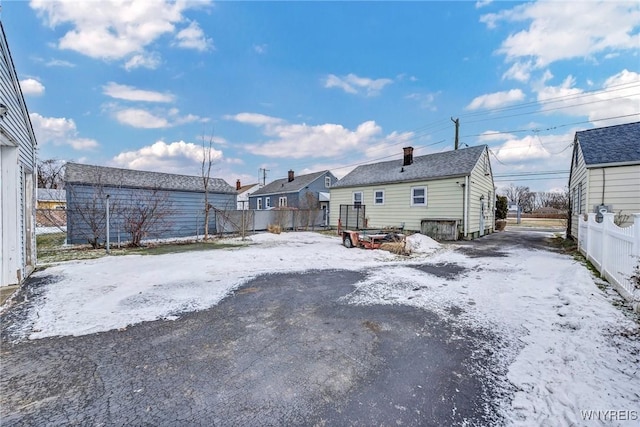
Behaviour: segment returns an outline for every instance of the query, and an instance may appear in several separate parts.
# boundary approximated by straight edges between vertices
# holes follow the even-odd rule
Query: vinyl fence
[[[640,213],[632,214],[634,222],[632,226],[621,228],[614,223],[615,214],[611,213],[605,213],[601,222],[596,222],[596,213],[588,213],[586,220],[583,215],[579,215],[578,240],[578,247],[581,253],[595,266],[602,276],[611,283],[619,292],[623,296],[633,304],[635,311],[640,311],[640,291],[636,288],[631,276],[638,273],[638,268],[640,261]]]
[[[299,209],[274,209],[270,210],[216,210],[215,215],[216,231],[219,233],[229,233],[240,234],[243,230],[246,232],[266,231],[269,225],[278,225],[284,230],[310,230],[321,229],[328,226],[328,212],[324,209],[315,209],[311,210]]]

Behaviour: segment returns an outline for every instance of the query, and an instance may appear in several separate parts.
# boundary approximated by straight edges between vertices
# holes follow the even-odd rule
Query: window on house
[[[384,203],[384,190],[375,190],[374,193],[374,205],[383,205]]]
[[[426,187],[411,187],[411,206],[427,206],[427,191]]]
[[[361,192],[354,192],[353,195],[353,204],[354,206],[358,206],[362,205],[363,197],[363,193]]]
[[[327,176],[326,178],[325,176],[325,188],[330,188],[331,186],[331,177]]]
[[[286,196],[283,196],[279,197],[279,207],[287,207],[287,198]]]
[[[582,185],[583,184],[579,183],[578,184],[573,190],[573,210],[575,214],[581,214],[582,212],[582,193],[581,189]]]
[[[271,198],[269,197],[265,197],[265,209],[267,209],[271,208]]]
[[[257,198],[256,201],[257,202],[256,209],[258,210],[262,210],[263,205],[263,201],[262,198]]]

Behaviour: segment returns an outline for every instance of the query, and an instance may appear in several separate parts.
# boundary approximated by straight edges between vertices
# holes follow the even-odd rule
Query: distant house
[[[36,223],[38,227],[62,227],[66,226],[66,190],[38,188],[37,193]]]
[[[630,223],[626,215],[640,212],[640,122],[605,127],[576,132],[575,135],[569,181],[570,201],[570,220],[567,234],[574,238],[578,237],[578,216],[585,213],[605,211],[619,214],[623,225]]]
[[[254,184],[242,185],[239,179],[236,181],[237,203],[237,210],[249,210],[249,196],[260,188],[260,184]]]
[[[95,238],[104,241],[106,234],[106,201],[108,195],[110,206],[110,241],[127,240],[127,222],[135,209],[139,210],[156,205],[164,216],[161,224],[146,237],[151,238],[169,238],[202,235],[204,231],[205,199],[202,177],[123,169],[71,163],[67,163],[65,175],[67,198],[67,242],[72,243],[86,243]],[[223,210],[236,210],[236,190],[222,179],[210,178],[208,197],[209,203],[213,208]],[[209,232],[213,234],[216,230],[215,213],[211,209],[209,219]]]
[[[37,209],[62,210],[66,209],[66,191],[64,190],[53,189],[37,188]]]
[[[494,227],[495,190],[487,145],[414,157],[412,147],[405,147],[403,159],[359,166],[336,183],[331,189],[331,211],[341,214],[331,216],[331,226],[338,226],[339,215],[343,226],[354,227],[353,218],[357,219],[357,227],[364,228],[402,227],[406,230],[421,232],[437,239],[454,240],[460,237],[468,239],[491,233]]]
[[[337,178],[328,170],[302,175],[296,177],[293,170],[289,170],[287,178],[276,180],[266,185],[249,196],[249,209],[262,210],[289,207],[287,208],[308,209],[322,206],[321,199],[326,198],[330,188],[337,182]]]
[[[11,55],[3,25],[0,20],[0,29],[2,33],[0,40],[0,212],[0,286],[4,286],[18,284],[33,271],[36,264],[35,227],[36,180],[36,139]]]

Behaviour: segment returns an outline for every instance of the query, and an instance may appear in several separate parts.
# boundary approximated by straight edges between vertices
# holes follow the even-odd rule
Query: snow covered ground
[[[341,246],[339,238],[315,233],[285,233],[278,235],[265,233],[252,236],[245,246],[239,248],[152,256],[122,256],[61,264],[36,273],[35,277],[56,276],[60,279],[47,285],[44,294],[37,300],[22,330],[25,337],[32,339],[61,335],[81,335],[118,328],[148,320],[173,319],[185,312],[212,307],[235,288],[260,274],[329,269],[366,270],[367,276],[344,300],[352,304],[405,304],[430,310],[453,320],[489,329],[510,343],[502,355],[506,364],[507,380],[516,389],[514,398],[503,405],[503,414],[510,425],[638,425],[640,418],[640,344],[637,319],[612,304],[612,295],[600,290],[588,269],[571,257],[551,252],[513,247],[505,249],[506,258],[472,258],[454,250],[454,245],[442,246],[425,236],[412,236],[408,244],[413,250],[411,257],[401,257],[382,251],[347,249]],[[424,263],[456,267],[450,277],[429,274],[409,266]]]

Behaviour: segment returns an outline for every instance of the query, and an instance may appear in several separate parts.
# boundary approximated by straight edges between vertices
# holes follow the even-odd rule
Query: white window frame
[[[265,209],[270,209],[271,207],[271,197],[265,197],[265,204],[264,202]]]
[[[327,176],[325,178],[325,188],[330,188],[331,186],[331,177]]]
[[[362,191],[352,192],[352,199],[354,207],[358,205],[363,205],[363,199],[364,195]],[[359,195],[359,201],[356,201],[356,195]]]
[[[256,210],[262,210],[263,206],[263,203],[262,198],[258,197],[256,200]]]
[[[373,200],[373,204],[376,205],[384,205],[385,199],[385,191],[381,189],[377,189],[379,190],[374,190],[373,194],[374,194]],[[381,193],[381,197],[378,197],[378,193]],[[378,199],[381,199],[379,202]]]
[[[410,197],[411,206],[414,207],[426,207],[427,205],[427,187],[425,186],[413,186],[415,187],[411,187]],[[416,196],[415,195],[415,191],[417,190],[423,190],[424,194],[423,196],[418,196],[424,198],[424,201],[421,203],[415,203]]]
[[[281,207],[287,207],[287,196],[280,196],[278,206]]]

